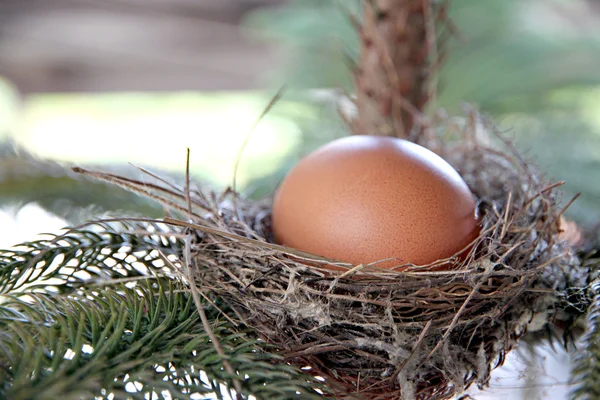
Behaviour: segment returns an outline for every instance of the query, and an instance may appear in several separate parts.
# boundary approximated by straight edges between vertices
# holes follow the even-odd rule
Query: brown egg
[[[401,139],[375,136],[355,135],[333,141],[304,158],[284,179],[275,196],[272,210],[274,236],[278,243],[314,254],[353,264],[369,263],[390,258],[395,258],[377,265],[389,269],[407,263],[422,265],[452,256],[468,246],[480,232],[473,196],[463,179],[446,161],[426,148]]]

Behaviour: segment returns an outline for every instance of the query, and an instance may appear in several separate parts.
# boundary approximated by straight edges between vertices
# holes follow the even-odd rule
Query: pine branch
[[[573,400],[588,400],[600,398],[600,278],[596,278],[589,287],[589,296],[591,303],[588,309],[587,320],[587,332],[583,339],[582,347],[575,358],[575,362],[572,372],[573,381],[577,383],[575,389],[572,393]],[[591,265],[591,270],[597,272],[600,267],[600,259],[595,260],[596,266]]]
[[[111,394],[118,398],[147,398],[154,393],[161,399],[167,392],[174,398],[186,398],[195,393],[204,398],[224,398],[236,380],[241,386],[244,399],[251,394],[258,398],[320,398],[314,389],[320,387],[319,382],[303,374],[300,370],[280,362],[273,349],[224,317],[221,310],[229,311],[216,297],[202,303],[213,333],[222,345],[226,358],[236,372],[234,376],[223,369],[223,358],[217,352],[199,316],[188,288],[174,268],[178,268],[183,244],[176,231],[169,236],[156,233],[167,229],[159,224],[129,223],[97,224],[87,229],[74,229],[63,235],[24,244],[17,250],[0,250],[0,398],[23,399],[51,399],[108,398]]]
[[[180,254],[184,242],[172,238],[178,233],[169,230],[159,224],[124,222],[111,224],[98,222],[85,229],[72,229],[63,235],[47,235],[49,238],[25,243],[17,246],[15,250],[0,250],[0,295],[22,290],[27,287],[28,291],[39,290],[46,292],[53,290],[70,291],[92,280],[96,282],[156,275],[163,275],[169,271],[161,257]]]
[[[238,373],[233,377],[222,369],[222,362],[197,316],[197,311],[188,292],[177,284],[163,279],[129,288],[122,286],[117,290],[104,290],[99,292],[80,290],[67,296],[42,294],[32,294],[29,301],[12,297],[0,307],[0,380],[0,397],[15,399],[52,399],[107,398],[111,393],[118,398],[128,397],[143,399],[154,393],[162,398],[165,392],[176,398],[187,397],[194,393],[205,395],[216,392],[223,396],[236,380],[240,381],[245,395],[254,394],[259,398],[284,399],[298,397],[297,392],[302,393],[302,398],[319,398],[312,388],[313,382],[292,367],[272,363],[278,358],[266,352],[266,344],[245,336],[245,332],[234,332],[213,308],[209,310],[214,332],[218,336],[230,362]]]

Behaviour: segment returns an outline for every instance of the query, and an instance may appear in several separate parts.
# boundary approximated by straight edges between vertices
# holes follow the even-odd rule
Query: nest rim
[[[262,338],[278,346],[286,362],[311,367],[311,373],[325,378],[339,396],[381,399],[390,397],[440,399],[462,392],[475,383],[485,386],[493,369],[503,364],[506,355],[526,332],[535,318],[552,319],[564,285],[551,283],[577,262],[564,242],[557,241],[563,210],[558,207],[556,190],[560,184],[545,183],[539,174],[497,130],[489,128],[488,133],[505,147],[500,151],[488,136],[481,137],[482,116],[471,114],[461,126],[449,118],[440,125],[446,134],[459,134],[460,144],[446,141],[442,136],[427,137],[422,145],[439,154],[457,169],[477,197],[482,227],[467,256],[462,261],[454,256],[425,265],[404,264],[395,268],[377,268],[378,262],[353,266],[272,243],[269,228],[269,201],[249,202],[233,191],[226,191],[222,196],[208,195],[198,190],[192,191],[162,184],[153,185],[119,177],[77,169],[81,173],[111,182],[155,199],[184,218],[164,218],[166,224],[193,229],[197,237],[192,249],[195,283],[203,292],[225,297],[245,324],[255,329]],[[487,174],[483,166],[507,169],[497,175]],[[486,180],[505,178],[497,187],[486,187]],[[453,262],[456,268],[439,271],[439,264]],[[470,157],[468,164],[455,155]]]

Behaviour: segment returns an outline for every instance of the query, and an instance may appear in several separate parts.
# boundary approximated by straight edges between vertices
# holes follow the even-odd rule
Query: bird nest
[[[435,266],[448,260],[425,266],[408,265],[401,270],[380,270],[374,265],[348,265],[280,246],[272,242],[269,201],[247,201],[231,190],[221,194],[179,188],[161,180],[156,184],[148,184],[111,175],[77,170],[154,198],[180,215],[180,219],[165,219],[168,223],[188,227],[191,233],[190,258],[196,284],[203,294],[217,296],[229,303],[246,325],[251,327],[265,340],[276,345],[285,360],[323,378],[338,398],[381,399],[397,398],[444,399],[461,392],[474,383],[484,386],[489,380],[491,370],[503,363],[506,355],[526,332],[542,328],[555,317],[577,267],[577,261],[566,244],[558,240],[562,210],[557,207],[557,184],[547,184],[512,146],[492,129],[484,127],[480,117],[472,115],[465,119],[444,121],[438,124],[437,135],[423,135],[421,144],[435,151],[457,169],[476,196],[483,227],[473,251],[452,270],[438,270]]]

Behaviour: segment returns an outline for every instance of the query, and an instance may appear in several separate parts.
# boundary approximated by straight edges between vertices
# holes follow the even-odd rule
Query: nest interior
[[[448,119],[438,124],[438,134],[426,136],[421,144],[437,152],[458,170],[477,198],[483,226],[476,248],[462,264],[452,271],[437,271],[434,266],[411,266],[401,271],[381,270],[369,265],[354,266],[336,263],[345,270],[333,271],[326,266],[331,261],[273,244],[271,240],[269,202],[246,201],[231,190],[219,195],[198,190],[187,191],[171,186],[156,186],[115,177],[97,176],[154,198],[192,222],[196,229],[190,253],[196,284],[202,291],[225,299],[242,319],[264,339],[277,345],[284,359],[324,378],[338,398],[384,399],[395,398],[442,399],[460,393],[474,383],[485,385],[489,380],[491,370],[503,363],[505,356],[526,332],[543,328],[556,315],[568,286],[584,284],[573,281],[578,263],[566,244],[557,240],[560,215],[556,186],[545,182],[529,164],[479,116],[475,114],[463,119]]]

